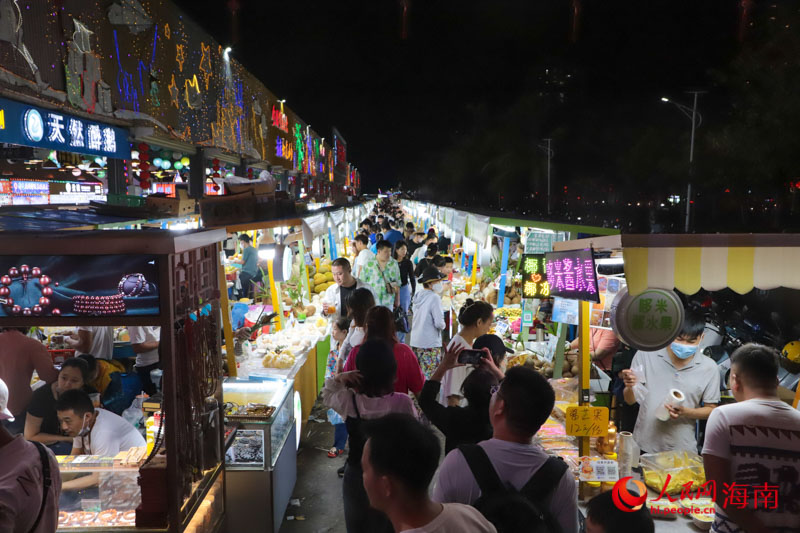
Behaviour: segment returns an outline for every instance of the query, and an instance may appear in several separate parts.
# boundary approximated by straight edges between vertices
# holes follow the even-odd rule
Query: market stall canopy
[[[327,233],[327,229],[328,217],[327,213],[322,212],[309,216],[304,217],[302,221],[304,245],[310,248],[315,238]]]
[[[466,230],[466,236],[477,243],[482,244],[486,243],[489,233],[490,217],[485,215],[481,215],[469,213],[467,217]]]
[[[800,276],[797,269],[800,264],[800,234],[722,234],[688,235],[654,234],[650,235],[626,235],[575,240],[553,244],[556,251],[591,247],[597,251],[622,251],[628,290],[634,296],[649,288],[676,289],[686,294],[694,294],[701,289],[715,291],[729,288],[740,294],[746,294],[754,288],[765,290],[781,287],[800,289]]]

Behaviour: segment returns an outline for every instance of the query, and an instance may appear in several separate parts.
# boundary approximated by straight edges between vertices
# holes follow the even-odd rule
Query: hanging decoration
[[[205,45],[205,43],[201,42],[201,59],[198,68],[203,74],[206,91],[209,89],[209,83],[213,68],[211,63],[210,50],[210,45]]]
[[[184,85],[185,100],[190,109],[194,109],[200,107],[202,104],[202,97],[199,86],[199,83],[196,75],[194,75],[191,80],[185,80]]]
[[[175,80],[175,76],[173,72],[170,83],[168,86],[168,90],[170,94],[170,99],[175,108],[179,110],[179,91]]]
[[[185,45],[181,44],[176,44],[176,62],[179,68],[179,72],[183,72],[183,66],[186,58],[185,51]]]

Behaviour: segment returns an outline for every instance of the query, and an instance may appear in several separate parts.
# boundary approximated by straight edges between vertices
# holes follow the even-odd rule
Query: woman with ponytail
[[[458,316],[458,320],[461,325],[459,333],[453,337],[448,345],[446,350],[452,350],[456,347],[471,348],[476,338],[489,332],[493,321],[493,308],[488,302],[467,299]],[[459,366],[447,371],[442,379],[439,400],[443,406],[457,406],[461,404],[463,399],[461,391],[462,384],[472,368],[471,366]]]

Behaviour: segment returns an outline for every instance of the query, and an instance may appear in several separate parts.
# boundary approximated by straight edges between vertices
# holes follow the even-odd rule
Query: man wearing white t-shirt
[[[128,329],[131,345],[133,350],[136,354],[136,360],[135,367],[142,383],[142,388],[150,397],[158,391],[150,376],[151,371],[160,367],[159,354],[158,350],[160,339],[160,327],[154,326],[130,326]]]
[[[75,356],[86,354],[92,355],[98,359],[110,360],[113,358],[114,336],[113,327],[107,326],[81,326],[76,329],[77,338],[67,337],[66,342],[76,350]]]
[[[438,438],[413,417],[407,414],[393,413],[369,422],[364,428],[367,438],[362,455],[363,482],[370,506],[386,514],[396,533],[496,533],[496,528],[474,507],[456,503],[443,504],[432,501],[429,496],[428,488],[437,468],[441,448]]]
[[[369,238],[362,234],[360,234],[355,237],[353,241],[357,254],[354,263],[352,274],[355,278],[360,278],[362,271],[367,264],[375,255],[369,248]]]
[[[706,478],[716,484],[716,512],[712,531],[723,533],[800,533],[800,413],[778,398],[778,354],[771,347],[755,344],[748,344],[734,351],[731,358],[730,389],[738,403],[719,407],[712,412],[707,423],[703,454]]]
[[[105,409],[95,409],[89,396],[81,390],[71,390],[62,393],[56,403],[56,409],[61,429],[65,434],[73,438],[73,444],[71,455],[95,455],[110,457],[134,447],[142,447],[147,444],[139,431],[123,418]],[[62,490],[78,490],[96,485],[99,477],[94,474],[72,480],[63,483]]]

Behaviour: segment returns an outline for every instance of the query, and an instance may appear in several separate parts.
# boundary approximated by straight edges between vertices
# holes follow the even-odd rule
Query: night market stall
[[[63,480],[86,474],[99,475],[98,499],[82,500],[76,510],[59,512],[59,531],[154,530],[210,533],[219,530],[225,516],[223,455],[225,450],[222,402],[219,306],[216,244],[226,236],[223,231],[180,233],[157,230],[135,232],[114,230],[52,233],[0,233],[0,243],[8,253],[0,255],[2,304],[0,308],[0,325],[9,327],[120,326],[159,326],[162,332],[159,351],[163,371],[162,392],[146,400],[142,415],[150,437],[146,447],[134,448],[113,458],[89,455],[58,457]]]

